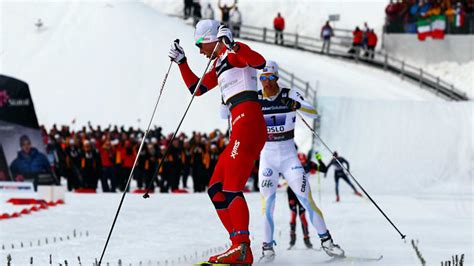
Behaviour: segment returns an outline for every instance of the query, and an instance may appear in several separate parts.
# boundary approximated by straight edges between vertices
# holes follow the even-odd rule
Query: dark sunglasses
[[[261,80],[259,81],[263,81],[267,80],[272,81],[277,79],[277,78],[275,75],[271,75],[267,76],[261,75],[259,79]]]

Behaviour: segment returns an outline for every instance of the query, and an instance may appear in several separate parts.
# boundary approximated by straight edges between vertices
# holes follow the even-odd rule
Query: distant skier
[[[209,183],[208,193],[222,223],[228,232],[232,243],[231,247],[224,253],[209,257],[209,262],[214,263],[243,264],[253,264],[253,256],[250,246],[249,219],[249,210],[243,194],[243,190],[252,170],[254,162],[258,157],[267,137],[265,122],[258,99],[256,76],[256,69],[262,69],[265,65],[265,59],[258,53],[242,42],[234,42],[230,29],[214,20],[202,20],[196,25],[195,36],[195,45],[199,47],[200,53],[210,59],[215,59],[211,68],[205,75],[201,86],[196,88],[199,79],[192,71],[189,66],[183,49],[178,42],[174,42],[169,53],[169,57],[178,64],[183,78],[190,92],[200,96],[219,85],[224,102],[230,110],[232,119],[232,132],[229,143],[220,156]]]
[[[348,183],[350,187],[354,190],[354,193],[358,196],[362,197],[362,194],[358,192],[347,176],[344,170],[339,164],[336,160],[336,158],[349,170],[350,170],[350,166],[348,161],[344,158],[338,155],[339,154],[335,151],[333,155],[334,158],[333,158],[327,166],[327,171],[324,176],[325,178],[331,166],[335,166],[335,171],[334,175],[335,179],[336,199],[336,203],[340,201],[339,190],[339,179],[342,179],[341,178]]]
[[[308,223],[305,216],[306,210],[300,202],[299,202],[297,197],[289,186],[287,189],[288,200],[289,206],[291,212],[290,231],[290,247],[294,246],[296,242],[296,221],[298,216],[299,216],[302,228],[303,234],[303,239],[305,244],[307,248],[312,248],[312,244],[310,240],[308,227]]]
[[[338,245],[334,244],[331,236],[327,228],[321,212],[317,207],[312,198],[308,177],[298,158],[294,140],[294,132],[297,110],[306,116],[313,119],[317,117],[316,109],[310,104],[304,101],[303,97],[297,91],[285,88],[280,88],[277,82],[279,77],[278,72],[278,65],[273,61],[268,61],[259,78],[264,90],[258,93],[267,126],[268,138],[260,156],[259,182],[260,186],[260,192],[264,201],[264,240],[262,248],[262,259],[268,262],[273,261],[275,254],[273,247],[275,243],[273,238],[274,230],[273,212],[274,212],[277,185],[280,174],[284,177],[300,202],[308,212],[312,224],[316,229],[321,240],[321,246],[329,256],[343,256],[344,252]]]
[[[44,25],[41,19],[39,18],[35,24],[36,27],[38,31],[40,31],[43,25]]]

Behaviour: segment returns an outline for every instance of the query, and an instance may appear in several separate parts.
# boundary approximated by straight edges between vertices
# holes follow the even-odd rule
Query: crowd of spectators
[[[369,28],[368,24],[364,22],[364,26],[363,31],[357,26],[352,33],[353,37],[353,43],[349,53],[358,56],[360,56],[363,51],[363,56],[372,59],[374,58],[375,48],[378,42],[378,38],[376,34],[373,29]]]
[[[138,129],[110,126],[104,129],[99,126],[95,127],[89,126],[76,131],[72,130],[67,126],[62,126],[60,129],[55,125],[48,131],[42,127],[44,141],[47,145],[47,155],[56,176],[66,180],[69,191],[80,189],[97,189],[100,181],[103,192],[109,192],[124,191],[142,139],[144,135],[143,131]],[[192,178],[193,192],[201,192],[205,190],[219,156],[228,142],[227,134],[215,129],[210,134],[194,132],[189,136],[183,133],[179,134],[170,145],[168,154],[161,168],[157,170],[158,165],[162,160],[172,135],[163,135],[161,127],[156,127],[148,132],[134,171],[133,178],[138,189],[145,189],[147,184],[151,182],[151,189],[158,187],[160,192],[180,192],[180,183],[182,183],[181,188],[188,188],[188,177]]]
[[[474,22],[472,18],[474,13],[474,0],[390,0],[390,2],[385,9],[386,15],[386,24],[385,30],[389,33],[417,33],[417,22],[422,19],[426,19],[435,16],[444,15],[446,19],[446,33],[474,33]]]
[[[218,2],[218,7],[221,12],[221,17],[220,19],[221,23],[227,26],[232,30],[235,37],[240,37],[240,30],[242,23],[242,15],[236,4],[236,0],[234,2],[230,7],[226,3],[222,4],[220,0]],[[186,20],[191,17],[193,18],[193,23],[194,27],[201,19],[216,19],[215,12],[210,3],[207,4],[203,10],[200,0],[184,0],[184,19]]]

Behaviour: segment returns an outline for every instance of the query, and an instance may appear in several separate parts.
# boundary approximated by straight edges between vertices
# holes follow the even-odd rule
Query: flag
[[[446,28],[446,17],[443,15],[439,15],[435,16],[432,16],[431,18],[432,22],[431,23],[431,35],[433,39],[444,39],[445,32]]]
[[[464,26],[465,15],[464,11],[460,8],[459,8],[456,10],[454,24],[455,22],[455,27],[459,28]]]
[[[431,24],[429,19],[428,18],[425,18],[421,19],[417,22],[417,26],[418,38],[420,41],[424,41],[427,37],[431,36]]]

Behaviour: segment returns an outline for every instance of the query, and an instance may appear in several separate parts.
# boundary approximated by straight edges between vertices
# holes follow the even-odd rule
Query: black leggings
[[[341,179],[341,178],[348,183],[350,187],[355,191],[353,192],[357,192],[357,190],[356,189],[347,176],[343,171],[336,171],[335,174],[335,185],[336,195],[339,196],[339,179]]]

